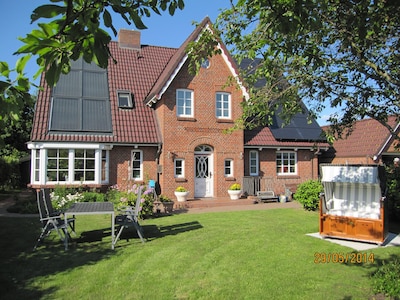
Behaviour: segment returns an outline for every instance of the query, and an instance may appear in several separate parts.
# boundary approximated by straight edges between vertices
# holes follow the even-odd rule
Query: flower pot
[[[285,199],[288,198],[284,195],[280,195],[279,197],[279,201],[282,203],[284,203],[288,200]]]
[[[164,202],[162,203],[164,208],[164,213],[168,214],[172,213],[173,210],[174,202]]]
[[[230,199],[233,200],[238,200],[240,198],[241,194],[241,190],[228,190],[228,194],[230,195]]]
[[[187,195],[188,197],[189,192],[185,191],[187,192],[178,192],[176,191],[174,192],[178,202],[185,202],[187,199]]]

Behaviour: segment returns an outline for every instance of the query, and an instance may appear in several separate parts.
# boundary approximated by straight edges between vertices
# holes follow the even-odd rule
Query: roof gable
[[[333,149],[334,147],[336,157],[371,157],[375,156],[379,157],[383,153],[389,150],[393,142],[393,138],[390,134],[387,128],[374,119],[365,119],[356,122],[353,126],[351,134],[347,137],[342,139],[336,139],[333,144]],[[396,116],[390,116],[387,123],[399,133],[399,124],[396,120]],[[328,129],[329,126],[325,126],[324,129]]]
[[[212,25],[210,20],[207,16],[195,29],[192,33],[184,42],[179,48],[166,67],[145,100],[145,103],[150,106],[154,103],[161,99],[162,96],[187,60],[188,56],[186,52],[186,49],[189,43],[197,40],[204,30],[212,30]],[[239,78],[238,68],[236,64],[229,53],[229,52],[223,43],[219,42],[218,46],[222,52],[221,54],[228,66],[233,76],[237,81],[242,90],[245,97],[249,97],[248,96],[247,92]]]

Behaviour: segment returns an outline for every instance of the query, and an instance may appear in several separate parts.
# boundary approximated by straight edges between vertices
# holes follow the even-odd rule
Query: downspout
[[[157,171],[156,169],[157,173],[157,182],[159,182],[160,172],[159,173],[160,167],[160,158],[162,151],[162,143],[159,143],[157,146],[156,159]]]

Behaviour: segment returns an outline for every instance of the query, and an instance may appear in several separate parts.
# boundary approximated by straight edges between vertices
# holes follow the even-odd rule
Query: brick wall
[[[109,158],[110,166],[109,179],[110,185],[118,184],[118,186],[124,188],[128,185],[132,184],[134,181],[131,180],[129,175],[130,173],[131,151],[134,150],[142,150],[143,156],[143,180],[137,181],[135,183],[146,183],[147,185],[149,179],[156,180],[157,176],[157,165],[156,161],[157,149],[156,147],[140,147],[136,148],[127,146],[115,146],[110,152],[110,160]]]
[[[275,194],[281,194],[285,192],[285,187],[290,187],[292,192],[298,184],[310,179],[318,179],[318,159],[311,150],[297,150],[297,175],[278,175],[276,168],[276,149],[264,149],[260,151],[257,150],[259,154],[259,176],[262,177],[260,190],[271,190],[275,192]],[[249,176],[249,152],[257,149],[246,149],[244,160],[246,165],[244,172],[245,176]]]
[[[232,86],[225,87],[228,77],[232,75],[222,57],[217,56],[210,59],[210,67],[206,69],[202,68],[197,76],[190,75],[185,64],[156,106],[156,113],[159,121],[163,139],[163,150],[160,160],[163,171],[160,177],[161,192],[170,197],[174,198],[173,192],[177,186],[185,186],[190,192],[190,197],[194,198],[195,186],[195,148],[200,145],[210,145],[213,150],[213,175],[212,173],[214,197],[226,197],[228,187],[235,181],[241,182],[243,171],[243,161],[240,154],[243,150],[243,131],[236,131],[231,134],[227,134],[223,131],[233,126],[233,121],[241,115],[240,102],[244,100],[241,91]],[[194,94],[194,117],[190,119],[178,119],[176,115],[176,89],[191,89]],[[219,91],[231,93],[232,120],[221,122],[215,117],[215,94]],[[181,158],[185,160],[185,179],[174,178],[174,158]],[[230,158],[234,163],[234,178],[224,178],[224,160]]]

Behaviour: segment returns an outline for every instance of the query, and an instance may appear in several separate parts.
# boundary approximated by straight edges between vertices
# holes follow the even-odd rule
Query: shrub
[[[104,202],[105,200],[105,194],[96,192],[83,192],[82,194],[83,198],[82,202]]]
[[[372,276],[373,291],[377,294],[382,293],[388,296],[393,297],[397,300],[400,295],[400,260],[396,259],[392,262],[387,264],[383,261],[382,265]]]
[[[133,184],[133,185],[125,189],[121,188],[117,185],[110,187],[107,193],[106,197],[107,201],[113,202],[117,208],[121,208],[129,206],[135,206],[137,199],[138,189],[142,189],[140,213],[139,214],[141,218],[144,218],[152,215],[153,213],[154,199],[153,194],[153,190],[144,185]]]
[[[160,195],[159,197],[159,201],[163,203],[166,202],[173,202],[170,198],[164,195]]]
[[[323,192],[323,187],[319,180],[309,180],[302,183],[298,186],[295,194],[294,195],[294,199],[300,202],[305,210],[309,210],[313,211],[318,209],[319,205],[319,201],[320,193]]]
[[[400,219],[400,192],[399,194],[400,186],[400,169],[392,166],[390,166],[386,168],[387,180],[387,193],[388,207],[388,211],[390,214],[390,218],[394,218],[392,219],[395,220],[399,221]]]

